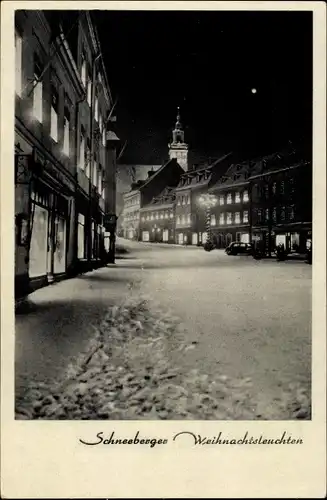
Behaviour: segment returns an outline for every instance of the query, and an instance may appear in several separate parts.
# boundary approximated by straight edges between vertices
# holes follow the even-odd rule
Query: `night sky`
[[[311,149],[312,105],[312,16],[310,12],[187,12],[93,11],[92,15],[97,25],[109,82],[114,96],[118,96],[117,117],[117,129],[122,141],[129,141],[120,162],[160,163],[169,156],[167,146],[176,115],[176,107],[180,105],[186,140],[195,156],[212,157],[232,150],[250,156],[266,154],[284,146],[290,139],[295,146]],[[253,87],[257,93],[250,92]]]

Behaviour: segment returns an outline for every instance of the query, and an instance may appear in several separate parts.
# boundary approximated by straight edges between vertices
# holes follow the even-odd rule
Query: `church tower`
[[[173,139],[169,146],[169,158],[171,159],[175,158],[181,167],[186,171],[188,170],[188,145],[184,141],[184,132],[182,128],[182,125],[180,121],[180,112],[178,106],[177,111],[177,118],[173,132],[172,131]]]

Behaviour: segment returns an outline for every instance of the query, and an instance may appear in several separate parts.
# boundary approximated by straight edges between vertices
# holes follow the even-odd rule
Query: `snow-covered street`
[[[116,264],[35,292],[30,298],[34,305],[28,314],[18,314],[16,318],[16,370],[17,418],[166,419],[186,418],[197,419],[273,419],[310,418],[311,344],[311,267],[301,262],[256,261],[249,257],[229,257],[221,251],[205,252],[199,248],[144,244],[124,241],[130,252],[124,259],[117,259]]]

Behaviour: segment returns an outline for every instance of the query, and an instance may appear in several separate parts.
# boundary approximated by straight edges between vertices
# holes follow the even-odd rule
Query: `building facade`
[[[140,239],[145,242],[174,243],[175,239],[174,207],[175,197],[175,189],[167,186],[159,196],[153,198],[148,205],[141,209],[140,213],[141,225],[142,230],[140,235]]]
[[[180,182],[176,190],[176,207],[175,212],[176,218],[175,223],[176,243],[181,244],[201,245],[205,243],[207,238],[207,212],[205,207],[201,203],[201,196],[207,193],[212,183],[218,180],[226,170],[230,164],[230,159],[231,155],[227,154],[213,162],[189,170],[181,176]]]
[[[62,26],[54,22],[49,12],[20,10],[16,12],[15,24],[15,184],[15,293],[17,298],[24,296],[34,289],[52,282],[61,277],[75,274],[79,270],[78,262],[85,259],[91,267],[97,265],[100,254],[100,236],[103,232],[102,217],[106,211],[104,197],[113,198],[115,181],[113,164],[115,144],[107,147],[108,127],[104,125],[104,117],[113,104],[107,86],[104,67],[100,65],[92,73],[102,77],[101,90],[96,90],[96,79],[87,78],[86,66],[81,52],[75,59],[69,45],[83,46],[86,53],[99,50],[99,43],[88,11],[77,14],[74,23],[75,31],[71,32],[69,44]],[[102,121],[101,147],[95,149],[92,130],[96,129],[94,121]],[[103,187],[104,177],[108,182],[107,191]]]
[[[300,158],[294,151],[286,154],[277,154],[266,157],[256,162],[250,178],[251,188],[252,212],[251,216],[252,226],[252,239],[260,242],[267,254],[271,254],[275,249],[277,245],[282,244],[289,253],[294,252],[305,253],[308,241],[312,240],[312,167],[311,162]]]
[[[225,248],[233,241],[238,241],[246,243],[250,243],[251,239],[251,222],[250,217],[251,213],[250,206],[250,190],[249,186],[250,166],[249,162],[232,164],[221,178],[209,189],[209,193],[216,197],[216,205],[211,211],[210,223],[214,245],[218,248]]]

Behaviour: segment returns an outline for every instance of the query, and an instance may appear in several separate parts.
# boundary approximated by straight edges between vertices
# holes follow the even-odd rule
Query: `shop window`
[[[235,203],[240,203],[241,201],[241,197],[240,192],[236,192],[235,195]]]
[[[65,109],[64,116],[64,134],[63,151],[68,157],[70,153],[70,115],[69,111],[66,107]]]
[[[232,202],[232,195],[233,194],[229,193],[227,195],[227,201],[226,199],[227,204],[231,204]]]
[[[222,213],[221,215],[220,213],[219,219],[219,223],[220,225],[224,225],[225,221],[224,213]]]
[[[248,190],[245,190],[243,193],[243,202],[248,202],[249,200],[249,195]]]
[[[16,29],[15,34],[15,88],[17,95],[21,96],[22,90],[22,38]]]
[[[38,56],[34,53],[34,77],[33,86],[34,84],[33,93],[33,115],[41,124],[43,120],[43,82],[41,78],[43,72],[43,68]]]
[[[226,223],[228,224],[232,224],[232,214],[231,212],[227,212],[226,217]]]
[[[225,196],[221,195],[219,197],[219,205],[224,205],[224,197]]]
[[[248,211],[244,211],[243,214],[243,223],[248,223],[249,220],[248,215]]]
[[[58,142],[58,94],[54,87],[52,85],[51,106],[50,127],[50,134],[54,141]]]
[[[235,215],[235,223],[238,224],[241,222],[240,217],[240,212],[236,212]]]

